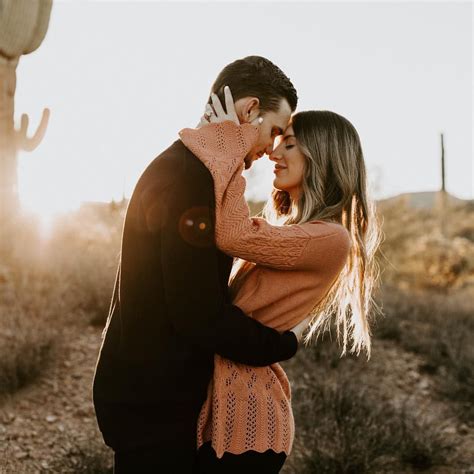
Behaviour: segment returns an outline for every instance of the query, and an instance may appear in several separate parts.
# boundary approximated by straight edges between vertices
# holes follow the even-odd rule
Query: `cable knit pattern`
[[[250,218],[248,205],[245,200],[240,198],[246,186],[245,178],[241,174],[244,167],[244,159],[258,136],[258,130],[250,124],[237,125],[229,120],[218,124],[210,124],[198,130],[185,129],[180,132],[181,141],[207,166],[214,178],[216,202],[216,215],[220,216],[216,221],[216,234],[218,247],[227,254],[240,257],[247,260],[265,264],[284,269],[292,267],[301,255],[310,237],[302,227],[297,225],[283,226],[272,226],[261,218]]]
[[[244,158],[254,144],[258,134],[257,129],[249,124],[240,125],[227,121],[219,124],[210,124],[198,129],[185,129],[180,132],[181,141],[209,168],[214,180],[216,203],[216,219],[215,230],[217,246],[226,253],[243,258],[256,264],[248,274],[234,301],[246,314],[280,331],[291,329],[306,317],[317,302],[327,293],[345,264],[350,247],[350,235],[341,224],[315,220],[300,225],[272,226],[263,219],[250,217],[250,211],[244,197],[245,179],[241,176]],[[197,424],[197,448],[210,439],[219,459],[226,452],[237,454],[250,450],[263,452],[269,449],[289,455],[293,446],[295,428],[291,404],[290,382],[279,363],[264,367],[253,367],[231,361],[215,353],[213,377],[208,386],[207,398],[202,407]]]

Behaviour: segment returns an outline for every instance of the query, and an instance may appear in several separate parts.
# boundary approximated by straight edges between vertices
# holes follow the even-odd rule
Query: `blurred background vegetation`
[[[341,357],[333,331],[283,364],[292,383],[293,408],[297,427],[294,448],[284,467],[284,473],[327,472],[453,472],[469,465],[473,458],[474,394],[473,310],[474,276],[474,201],[451,200],[441,223],[437,193],[414,193],[379,201],[378,208],[383,225],[384,238],[378,258],[382,268],[382,284],[375,297],[383,311],[374,328],[373,356],[368,363],[364,355]],[[9,250],[2,253],[0,263],[0,469],[7,472],[111,472],[112,458],[96,427],[91,398],[92,377],[110,302],[120,252],[121,232],[128,201],[107,203],[84,203],[78,211],[57,217],[46,236],[34,215],[21,214],[11,230]],[[261,209],[262,203],[249,203],[254,215]]]

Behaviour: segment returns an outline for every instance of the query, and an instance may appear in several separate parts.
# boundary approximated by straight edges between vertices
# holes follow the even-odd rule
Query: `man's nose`
[[[265,153],[267,156],[271,156],[270,155],[273,151],[273,142],[271,143],[269,143],[265,149]]]

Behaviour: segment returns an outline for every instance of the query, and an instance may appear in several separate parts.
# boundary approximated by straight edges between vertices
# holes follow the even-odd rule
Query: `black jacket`
[[[282,334],[249,317],[229,301],[227,285],[233,259],[217,249],[214,238],[215,201],[212,176],[203,163],[188,150],[181,141],[177,140],[149,164],[139,179],[128,205],[123,230],[120,259],[109,313],[93,380],[93,398],[98,424],[106,444],[116,451],[149,445],[159,445],[191,457],[195,452],[197,416],[207,395],[207,388],[213,373],[214,352],[245,365],[262,366],[291,358],[297,352],[298,342],[294,333],[287,331]]]

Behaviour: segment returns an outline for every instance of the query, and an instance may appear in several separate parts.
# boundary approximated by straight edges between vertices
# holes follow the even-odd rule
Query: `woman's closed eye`
[[[285,148],[286,149],[288,150],[294,147],[294,145],[286,145]]]

